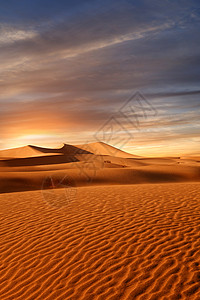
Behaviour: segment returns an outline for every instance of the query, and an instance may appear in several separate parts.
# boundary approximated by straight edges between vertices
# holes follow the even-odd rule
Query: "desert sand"
[[[32,146],[0,151],[0,254],[1,258],[0,277],[0,300],[20,299],[24,300],[47,299],[57,300],[80,299],[131,299],[200,299],[200,164],[199,157],[179,157],[149,158],[132,155],[103,143],[94,143],[86,145],[64,145],[56,150]]]
[[[200,162],[199,157],[189,158],[173,157],[151,158],[141,157],[127,153],[104,143],[98,142],[79,146],[65,144],[61,147],[56,149],[44,148],[31,145],[19,148],[0,151],[0,193],[25,191],[30,190],[37,190],[42,188],[52,188],[52,185],[47,182],[50,176],[57,182],[61,182],[65,185],[82,186],[94,185],[152,183],[200,181]]]

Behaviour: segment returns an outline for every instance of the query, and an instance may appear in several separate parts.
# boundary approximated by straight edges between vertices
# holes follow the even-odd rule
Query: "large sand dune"
[[[139,156],[127,153],[128,152],[123,151],[112,146],[108,144],[101,142],[97,142],[95,143],[90,143],[82,145],[77,145],[78,148],[85,150],[87,150],[96,155],[109,155],[118,157],[127,158],[139,157]]]
[[[64,145],[60,148],[46,148],[30,145],[22,147],[4,150],[0,150],[0,157],[3,158],[3,157],[8,158],[24,158],[51,155],[74,155],[80,153],[92,153],[88,151],[77,147],[72,145],[62,144]]]

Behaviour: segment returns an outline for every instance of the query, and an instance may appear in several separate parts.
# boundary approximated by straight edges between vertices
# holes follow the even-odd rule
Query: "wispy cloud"
[[[4,24],[0,24],[0,43],[1,47],[3,45],[9,46],[8,45],[16,42],[35,38],[37,35],[37,33],[33,30],[17,29],[13,27]]]

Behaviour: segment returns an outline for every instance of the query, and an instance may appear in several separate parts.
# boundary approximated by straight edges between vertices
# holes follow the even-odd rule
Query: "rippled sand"
[[[71,188],[52,190],[0,194],[0,258],[1,262],[0,273],[0,299],[5,300],[36,300],[53,299],[51,300],[88,299],[110,300],[115,299],[156,299],[200,299],[200,183],[167,183],[159,184],[113,185]]]

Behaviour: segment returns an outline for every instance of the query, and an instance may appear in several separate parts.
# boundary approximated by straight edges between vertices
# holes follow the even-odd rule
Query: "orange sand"
[[[0,300],[51,300],[91,300],[109,300],[128,299],[153,300],[200,299],[200,157],[178,157],[150,158],[134,156],[103,143],[93,143],[88,145],[73,146],[64,144],[61,148],[53,149],[30,146],[0,151],[0,254],[1,258],[0,275]]]
[[[0,196],[1,241],[0,298],[4,300],[19,299],[33,300],[50,299],[54,300],[79,299],[174,299],[200,299],[200,183],[171,183],[169,184],[154,184],[81,187],[77,189],[77,193],[71,197],[68,190],[67,195],[64,189],[52,190],[47,196],[39,191],[4,194]]]

